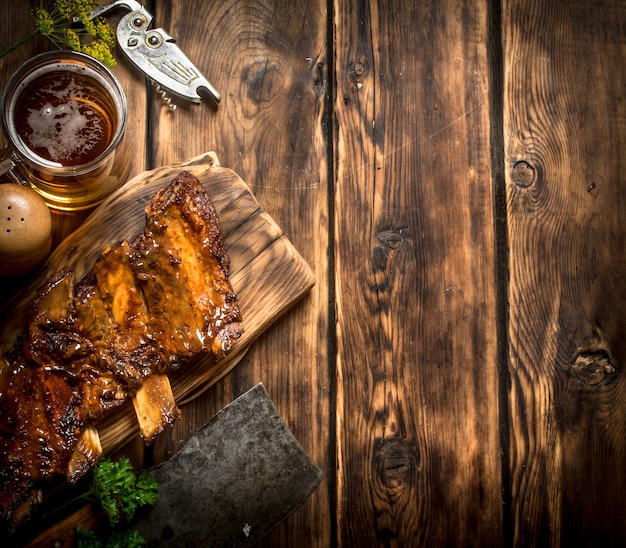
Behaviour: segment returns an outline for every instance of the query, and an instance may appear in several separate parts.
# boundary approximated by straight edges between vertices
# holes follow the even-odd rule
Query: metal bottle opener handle
[[[218,104],[222,97],[175,43],[174,39],[162,29],[149,29],[154,17],[137,0],[116,0],[110,3],[95,9],[91,12],[91,18],[101,16],[118,6],[127,9],[131,12],[124,16],[118,24],[116,31],[118,45],[131,62],[144,72],[170,107],[175,108],[167,94],[168,92],[196,103],[201,103],[201,98],[198,91],[202,89],[206,90]]]

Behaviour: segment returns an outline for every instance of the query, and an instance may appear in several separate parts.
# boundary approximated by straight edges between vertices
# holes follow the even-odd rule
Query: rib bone
[[[168,377],[164,375],[155,375],[147,378],[135,395],[133,402],[139,426],[141,437],[148,445],[167,427],[180,418],[181,413],[175,402]]]

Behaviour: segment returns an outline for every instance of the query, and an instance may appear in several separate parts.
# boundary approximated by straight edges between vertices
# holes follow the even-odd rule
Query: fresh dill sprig
[[[97,0],[55,0],[54,2],[39,0],[39,5],[33,8],[31,12],[34,20],[34,29],[20,40],[0,52],[0,58],[9,53],[38,34],[47,37],[58,49],[69,49],[87,54],[98,60],[111,69],[117,64],[112,52],[116,44],[115,33],[106,20],[101,17],[90,19],[90,12],[99,5]]]

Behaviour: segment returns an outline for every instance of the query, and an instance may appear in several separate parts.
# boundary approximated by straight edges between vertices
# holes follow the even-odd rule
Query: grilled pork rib
[[[224,245],[215,208],[198,179],[183,171],[164,189],[159,191],[146,208],[146,228],[133,242],[123,242],[105,251],[86,276],[76,282],[70,269],[62,270],[44,284],[33,304],[28,328],[0,375],[0,511],[13,529],[26,519],[40,499],[40,483],[63,474],[73,484],[95,464],[102,451],[96,427],[99,421],[132,398],[143,436],[148,443],[179,416],[166,373],[205,352],[220,360],[243,331],[239,307],[229,279],[229,256]]]

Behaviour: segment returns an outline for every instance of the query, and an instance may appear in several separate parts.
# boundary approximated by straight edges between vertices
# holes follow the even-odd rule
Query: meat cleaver
[[[149,471],[159,482],[159,495],[156,503],[145,517],[133,525],[142,533],[150,547],[182,546],[241,547],[254,543],[301,505],[321,482],[322,472],[305,452],[281,418],[262,383],[258,383],[215,415],[174,457]]]

